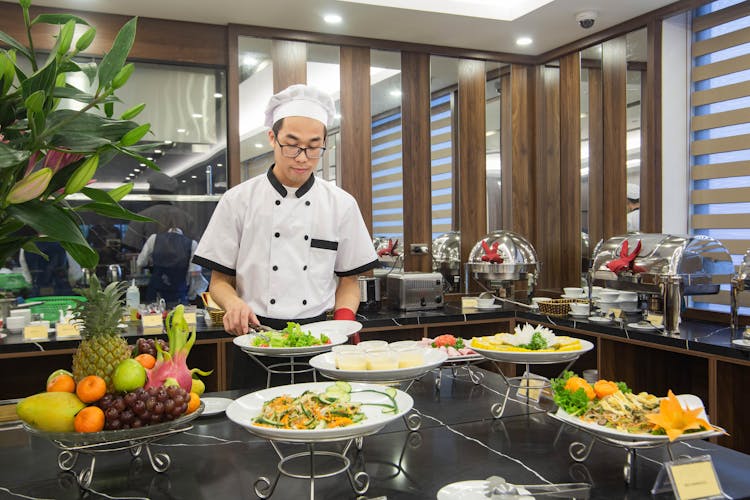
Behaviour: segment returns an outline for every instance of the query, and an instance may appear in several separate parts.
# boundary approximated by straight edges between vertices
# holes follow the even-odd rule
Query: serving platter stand
[[[440,391],[443,370],[450,370],[451,374],[454,379],[460,379],[466,375],[474,385],[479,385],[484,378],[484,372],[473,369],[477,364],[486,361],[486,358],[478,354],[476,355],[462,356],[457,359],[448,358],[441,366],[436,369],[435,387],[436,391]]]
[[[58,467],[63,471],[73,473],[79,486],[84,489],[89,489],[94,477],[97,456],[118,451],[129,451],[133,459],[142,456],[144,450],[154,471],[160,473],[165,472],[171,465],[171,457],[166,452],[154,452],[151,448],[151,444],[167,437],[185,432],[193,428],[192,421],[203,413],[205,405],[202,401],[200,407],[190,414],[183,416],[176,420],[139,428],[115,431],[104,431],[90,434],[69,432],[63,433],[51,433],[40,431],[24,424],[25,430],[31,434],[49,440],[58,450]],[[90,456],[90,462],[77,473],[73,471],[81,455]]]
[[[623,478],[626,484],[630,485],[635,479],[636,462],[639,451],[665,447],[669,461],[673,461],[678,457],[673,448],[674,443],[710,438],[722,435],[726,432],[717,426],[713,426],[717,431],[709,433],[702,433],[694,438],[689,434],[682,435],[679,440],[671,442],[666,439],[662,440],[630,440],[620,439],[600,433],[593,429],[583,426],[578,426],[550,411],[548,416],[564,424],[591,436],[588,444],[577,440],[570,443],[568,447],[568,453],[571,459],[579,463],[585,462],[588,458],[596,441],[606,445],[621,448],[626,451],[626,458],[623,468]],[[671,485],[666,471],[666,467],[663,462],[651,490],[652,495],[672,491]],[[557,442],[565,426],[561,426],[555,441]]]
[[[316,370],[310,366],[307,362],[301,360],[298,358],[310,358],[320,352],[308,352],[297,354],[261,354],[244,349],[241,349],[267,373],[267,381],[266,388],[271,388],[271,375],[286,375],[290,377],[290,384],[295,384],[295,376],[307,373],[312,373],[313,381],[317,382]],[[288,362],[283,362],[268,364],[263,363],[260,358],[281,358],[288,359]]]

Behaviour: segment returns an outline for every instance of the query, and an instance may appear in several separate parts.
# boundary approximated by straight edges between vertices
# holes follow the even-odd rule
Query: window
[[[718,0],[698,8],[693,19],[692,72],[693,87],[691,93],[692,118],[691,133],[692,178],[691,225],[692,233],[711,236],[722,241],[732,254],[735,265],[740,263],[745,252],[750,245],[750,6],[738,0]],[[722,284],[720,294],[695,297],[692,304],[694,308],[725,312],[729,311],[729,284]],[[742,307],[740,313],[750,314],[750,308]]]

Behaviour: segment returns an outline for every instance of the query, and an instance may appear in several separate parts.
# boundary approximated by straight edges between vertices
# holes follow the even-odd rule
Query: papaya
[[[64,392],[43,392],[28,397],[19,402],[16,408],[17,415],[25,423],[39,430],[47,432],[74,432],[74,423],[75,415],[86,406],[74,393]]]

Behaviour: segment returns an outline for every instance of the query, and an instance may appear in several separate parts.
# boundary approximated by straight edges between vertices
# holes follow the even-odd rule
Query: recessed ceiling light
[[[154,152],[154,154],[162,154],[162,150],[158,149],[155,149]]]
[[[342,18],[340,15],[336,14],[325,14],[323,18],[326,23],[331,24],[338,24],[342,22]]]
[[[186,131],[186,129],[182,128],[177,129],[177,132],[180,133],[185,133]]]
[[[197,179],[197,175],[191,175],[192,180],[193,179]]]
[[[152,161],[153,161],[153,157],[147,157],[147,160]]]
[[[181,182],[184,183],[186,183],[188,181],[184,179],[183,178]]]
[[[140,167],[146,167],[146,164],[144,163],[140,163],[140,165],[139,163]]]
[[[223,94],[221,93],[215,93],[213,97],[218,99],[223,97]]]
[[[192,116],[194,118],[202,118],[203,116],[202,114],[198,113],[192,113],[191,117]]]
[[[217,167],[223,167],[223,164],[221,163],[217,163]]]
[[[135,175],[134,173],[130,173],[128,177],[132,178],[136,176]]]
[[[141,171],[140,170],[139,168],[134,168],[133,171],[137,173]]]
[[[256,143],[253,145],[257,148],[261,148],[264,146],[260,143]]]
[[[389,94],[394,97],[400,97],[402,94],[403,93],[399,90],[391,90]]]
[[[165,140],[164,143],[166,145],[171,145],[173,142],[170,140]]]
[[[516,44],[520,46],[526,46],[532,44],[533,42],[532,38],[528,37],[520,37],[516,40]]]

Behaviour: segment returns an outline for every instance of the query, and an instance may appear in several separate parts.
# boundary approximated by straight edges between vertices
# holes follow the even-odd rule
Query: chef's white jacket
[[[332,308],[335,302],[336,276],[353,276],[378,266],[377,256],[355,199],[351,195],[334,185],[311,176],[307,182],[295,190],[283,186],[273,174],[271,166],[266,176],[257,176],[229,190],[222,196],[200,241],[193,260],[197,264],[235,277],[238,295],[260,316],[279,319],[299,319],[317,316]]]

